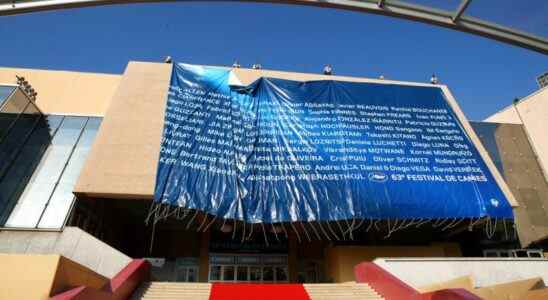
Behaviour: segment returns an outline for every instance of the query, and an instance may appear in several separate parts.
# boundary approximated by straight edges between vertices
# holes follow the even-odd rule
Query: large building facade
[[[482,122],[470,122],[479,147],[503,181],[503,188],[510,193],[516,222],[480,223],[429,223],[422,226],[413,226],[391,233],[389,224],[372,222],[338,229],[334,235],[320,233],[314,223],[299,223],[296,229],[286,231],[255,225],[243,236],[239,224],[215,220],[200,212],[188,215],[178,211],[166,210],[164,220],[149,219],[154,195],[172,64],[130,62],[123,75],[114,75],[4,68],[0,69],[0,225],[0,252],[21,252],[16,243],[30,240],[29,231],[34,232],[32,246],[36,253],[45,253],[56,241],[40,239],[40,234],[62,233],[69,228],[77,227],[125,255],[134,258],[148,258],[153,266],[153,276],[159,281],[222,282],[305,282],[309,283],[354,281],[354,265],[381,257],[545,257],[548,233],[548,187],[545,176],[548,164],[548,148],[542,126],[548,112],[546,88]],[[354,82],[377,82],[369,79],[260,70],[234,69],[234,73],[241,84],[248,84],[263,76],[300,81],[331,79]],[[32,101],[16,83],[16,75],[24,77],[38,93],[36,101]]]

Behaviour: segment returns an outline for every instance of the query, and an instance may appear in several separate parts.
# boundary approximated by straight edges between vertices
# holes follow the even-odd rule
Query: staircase
[[[134,300],[208,300],[209,298],[211,288],[211,284],[207,283],[195,283],[173,282],[145,282],[135,291],[131,299]]]
[[[134,300],[208,300],[210,295],[211,283],[193,283],[171,282],[145,282],[136,290],[131,299]],[[342,283],[338,284],[303,284],[311,300],[383,300],[383,298],[372,289],[369,285],[362,283]]]
[[[375,300],[380,300],[384,299],[367,284],[350,282],[351,283],[327,284],[304,284],[305,289],[309,295],[311,300]]]

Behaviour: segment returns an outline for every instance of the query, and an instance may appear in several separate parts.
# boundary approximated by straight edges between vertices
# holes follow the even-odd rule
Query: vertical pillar
[[[209,264],[209,252],[210,232],[208,231],[201,234],[200,242],[199,259],[199,282],[207,282],[208,280]]]
[[[288,239],[288,265],[289,281],[292,283],[296,283],[298,279],[298,270],[297,253],[298,243],[295,237],[291,234],[289,234]]]

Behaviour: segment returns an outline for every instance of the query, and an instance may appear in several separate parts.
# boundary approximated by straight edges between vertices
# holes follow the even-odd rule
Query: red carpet
[[[238,283],[234,284],[226,283],[213,283],[209,299],[212,300],[311,300],[302,284],[243,284]]]

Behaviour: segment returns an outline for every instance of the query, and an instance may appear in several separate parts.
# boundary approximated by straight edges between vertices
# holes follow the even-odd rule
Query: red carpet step
[[[232,284],[228,283],[213,283],[209,300],[310,300],[310,298],[302,284],[246,284],[236,283]]]

